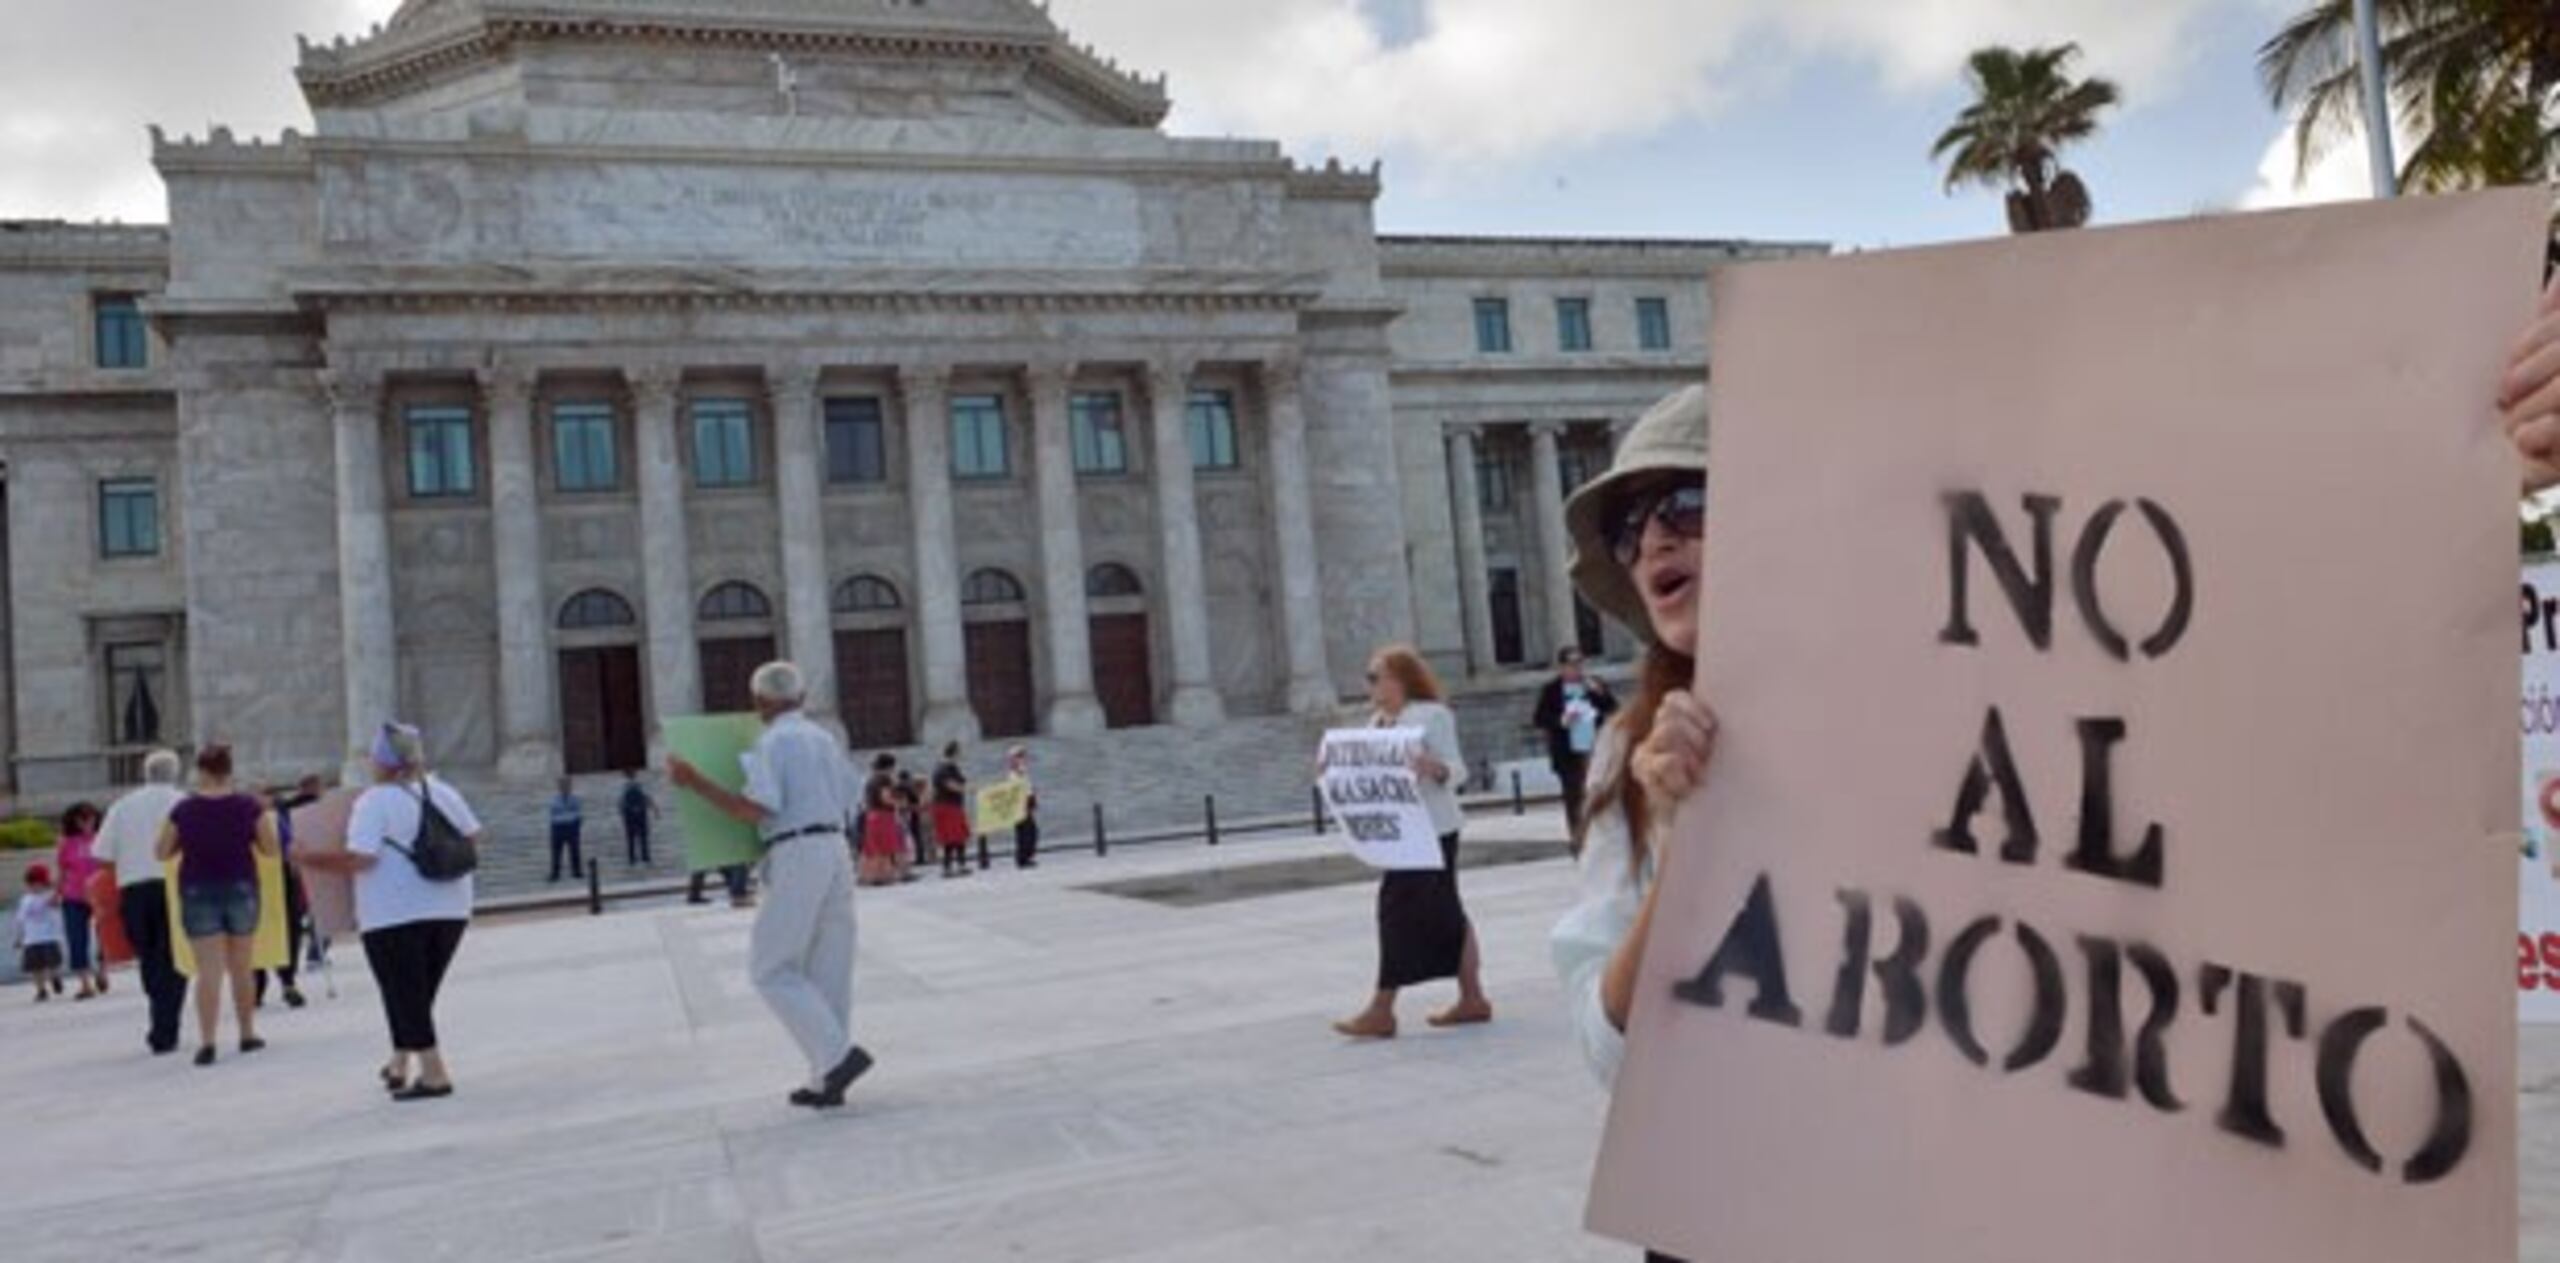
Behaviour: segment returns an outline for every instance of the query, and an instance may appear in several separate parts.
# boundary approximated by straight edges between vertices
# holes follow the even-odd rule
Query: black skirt
[[[1439,838],[1445,867],[1438,871],[1394,871],[1383,874],[1378,891],[1377,909],[1380,944],[1379,990],[1390,990],[1458,975],[1470,927],[1458,890],[1457,850],[1459,835],[1453,832]]]

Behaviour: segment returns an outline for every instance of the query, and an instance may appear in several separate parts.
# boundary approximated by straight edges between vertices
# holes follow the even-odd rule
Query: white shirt
[[[424,878],[404,853],[416,840],[421,826],[420,786],[411,782],[376,785],[365,791],[355,804],[349,821],[347,846],[350,852],[377,857],[377,864],[353,877],[358,929],[368,932],[417,922],[470,919],[476,886],[472,875],[441,883]],[[425,785],[435,805],[453,826],[467,836],[478,837],[484,828],[460,793],[431,775]]]
[[[1438,782],[1418,775],[1415,780],[1436,832],[1443,835],[1461,831],[1465,817],[1457,793],[1471,775],[1459,744],[1455,715],[1443,704],[1425,701],[1412,701],[1391,721],[1381,712],[1372,714],[1372,725],[1422,729],[1425,750],[1447,767],[1447,779]]]
[[[103,817],[91,850],[97,863],[115,865],[119,889],[163,880],[163,870],[154,850],[171,811],[186,796],[174,786],[154,784],[135,789],[113,803]]]
[[[1613,1086],[1624,1053],[1625,1037],[1609,1019],[1602,1001],[1602,983],[1609,961],[1633,929],[1654,873],[1648,860],[1640,877],[1635,870],[1628,813],[1622,800],[1609,811],[1592,815],[1587,821],[1580,866],[1581,894],[1578,903],[1555,925],[1550,938],[1551,957],[1562,984],[1569,1017],[1591,1071],[1603,1086]],[[1616,775],[1623,739],[1614,721],[1600,734],[1589,771],[1589,784],[1597,787]]]
[[[54,892],[49,890],[41,894],[31,891],[21,895],[15,914],[18,940],[22,947],[65,944],[65,931],[61,907]]]
[[[815,826],[845,827],[859,810],[862,784],[851,762],[832,736],[794,709],[773,719],[741,760],[745,776],[742,794],[766,813],[758,826],[761,836],[769,841]]]

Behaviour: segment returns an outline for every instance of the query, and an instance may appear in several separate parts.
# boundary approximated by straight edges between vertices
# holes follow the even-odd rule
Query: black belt
[[[763,845],[768,848],[793,840],[805,837],[827,835],[841,835],[843,831],[841,825],[827,824],[817,824],[769,838],[764,840]]]

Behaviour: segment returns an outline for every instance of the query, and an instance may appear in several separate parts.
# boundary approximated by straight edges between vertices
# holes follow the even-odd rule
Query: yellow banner
[[[1014,776],[981,788],[975,794],[974,828],[978,834],[1009,833],[1029,817],[1031,786],[1025,778]]]

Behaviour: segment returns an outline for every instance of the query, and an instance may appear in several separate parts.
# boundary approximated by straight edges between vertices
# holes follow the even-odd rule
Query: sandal
[[[451,1084],[435,1085],[416,1083],[392,1093],[391,1099],[400,1102],[407,1102],[440,1099],[452,1096],[455,1090]]]
[[[1437,1028],[1444,1028],[1487,1023],[1493,1019],[1494,1013],[1490,1002],[1480,1002],[1471,1007],[1464,1004],[1454,1005],[1448,1009],[1432,1015],[1427,1019],[1430,1025]]]

